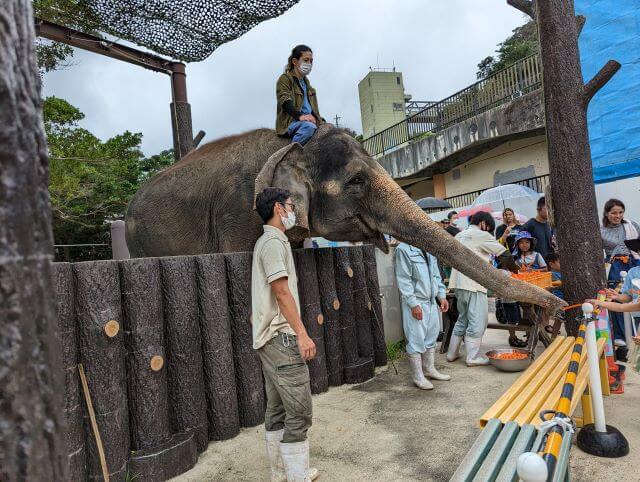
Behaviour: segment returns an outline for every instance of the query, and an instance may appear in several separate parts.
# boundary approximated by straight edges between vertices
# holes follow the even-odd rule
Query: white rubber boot
[[[309,468],[309,443],[308,439],[302,442],[290,443],[280,443],[280,451],[286,475],[286,482],[307,482],[315,480],[319,475],[318,470],[314,468]]]
[[[460,346],[462,342],[462,337],[458,336],[459,335],[452,334],[450,340],[449,346],[446,358],[447,358],[447,361],[452,362],[459,358],[459,354]]]
[[[422,359],[421,354],[417,353],[418,354],[408,355],[412,373],[412,379],[414,384],[419,388],[425,390],[429,390],[434,388],[432,383],[427,380],[424,376],[422,369]]]
[[[466,337],[465,342],[467,352],[466,361],[466,365],[470,367],[475,366],[483,366],[489,364],[489,359],[483,355],[480,354],[480,351],[482,338],[472,338]]]
[[[443,374],[438,371],[435,366],[435,347],[433,348],[428,348],[425,353],[422,354],[422,367],[424,372],[427,377],[436,380],[443,381],[447,381],[452,378],[448,375]]]
[[[274,431],[266,431],[265,434],[266,447],[270,465],[271,473],[271,482],[286,482],[287,480],[280,452],[280,443],[283,437],[284,429]]]

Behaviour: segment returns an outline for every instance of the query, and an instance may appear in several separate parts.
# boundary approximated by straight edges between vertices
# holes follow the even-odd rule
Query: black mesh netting
[[[300,0],[84,0],[79,1],[96,16],[99,30],[133,42],[165,55],[188,62],[204,60],[219,46],[240,36],[263,21],[281,15]]]

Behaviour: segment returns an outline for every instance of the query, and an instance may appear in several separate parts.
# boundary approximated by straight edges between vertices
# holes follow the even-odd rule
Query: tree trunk
[[[375,246],[366,244],[363,248],[363,257],[366,271],[367,281],[367,288],[370,305],[369,305],[374,348],[374,360],[376,366],[383,366],[387,364],[387,355],[383,319],[380,291],[375,253]]]
[[[335,279],[335,285],[340,306],[339,315],[339,319],[341,331],[343,367],[357,362],[358,358],[358,349],[357,332],[355,320],[352,282],[353,271],[351,267],[349,248],[345,247],[340,247],[333,250],[334,257]]]
[[[358,339],[358,348],[359,356],[363,358],[373,358],[373,339],[370,320],[369,303],[367,288],[366,275],[361,246],[350,248],[350,254],[351,264],[353,271],[353,288],[354,310]]]
[[[323,317],[324,315],[324,334],[326,367],[329,386],[338,386],[343,384],[342,334],[340,329],[339,314],[340,305],[336,291],[334,265],[333,264],[333,252],[331,248],[316,249],[316,262]]]
[[[209,439],[208,434],[207,405],[205,392],[196,279],[195,262],[193,257],[187,256],[161,258],[160,265],[164,305],[166,346],[170,400],[170,412],[174,431],[193,431],[199,453],[207,448]]]
[[[63,397],[64,381],[59,345],[55,335],[56,311],[53,295],[51,262],[53,258],[50,205],[47,188],[48,176],[48,158],[41,114],[40,83],[35,61],[33,20],[30,0],[4,0],[0,9],[0,163],[1,169],[0,208],[0,317],[3,326],[0,335],[0,399],[0,480],[67,480],[67,455],[63,433],[65,429]]]
[[[86,412],[85,403],[81,391],[78,365],[80,358],[78,327],[75,312],[75,294],[73,274],[73,265],[69,263],[57,263],[53,264],[58,310],[58,335],[62,356],[65,379],[65,400],[64,409],[67,426],[65,436],[68,458],[70,480],[83,480],[87,479],[85,431],[83,422]]]
[[[236,436],[240,430],[240,424],[236,386],[236,378],[233,357],[233,341],[231,333],[231,322],[228,303],[225,259],[223,254],[197,256],[196,259],[199,297],[200,322],[205,381],[205,388],[207,396],[210,440],[224,440]]]
[[[80,351],[80,359],[84,366],[95,415],[103,446],[109,475],[112,481],[125,481],[130,450],[129,415],[124,338],[118,265],[116,261],[98,261],[90,263],[77,263],[73,265],[76,290],[76,311],[79,329]],[[102,473],[99,452],[88,416],[85,420],[85,439],[87,443],[87,451],[88,479],[102,478]]]
[[[228,301],[231,314],[231,331],[233,338],[233,352],[241,427],[252,427],[258,425],[264,421],[266,403],[261,361],[257,352],[253,347],[253,339],[251,317],[252,310],[251,293],[251,283],[252,253],[245,252],[241,253],[224,253],[227,275],[227,285]]]
[[[300,302],[301,317],[308,334],[316,344],[316,356],[307,362],[310,374],[310,386],[313,394],[321,393],[328,390],[328,381],[323,327],[324,317],[322,313],[316,268],[316,263],[313,249],[301,249],[293,251],[298,279],[298,287]]]
[[[125,339],[127,351],[127,374],[132,450],[138,451],[157,447],[171,438],[166,356],[165,351],[163,305],[159,262],[157,258],[140,258],[120,262],[120,270]]]
[[[584,17],[575,17],[574,0],[563,0],[535,2],[524,0],[508,0],[508,3],[537,19],[543,74],[543,86],[551,189],[557,241],[563,274],[563,289],[566,301],[570,304],[582,303],[585,299],[594,297],[605,284],[602,241],[600,235],[589,141],[586,110],[590,99],[613,76],[621,65],[610,60],[588,84],[583,83],[578,46],[578,36],[585,21]],[[567,319],[567,331],[574,336],[578,330],[574,315]]]

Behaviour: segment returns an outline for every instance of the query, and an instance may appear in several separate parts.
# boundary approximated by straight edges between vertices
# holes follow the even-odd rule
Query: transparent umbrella
[[[526,216],[534,216],[537,201],[542,195],[534,190],[525,186],[513,184],[507,184],[486,190],[477,197],[472,206],[486,206],[491,208],[491,211],[500,211],[507,207],[512,208],[514,211]]]

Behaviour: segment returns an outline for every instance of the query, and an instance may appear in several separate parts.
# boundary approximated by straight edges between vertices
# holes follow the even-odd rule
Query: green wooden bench
[[[540,431],[538,427],[530,424],[520,425],[514,421],[509,421],[503,424],[499,419],[490,419],[464,458],[451,478],[449,482],[518,482],[518,477],[516,469],[519,456],[526,452],[536,452],[542,449],[544,433]],[[562,441],[562,445],[555,472],[551,481],[556,482],[569,482],[569,453],[571,446],[571,435],[568,431]]]

